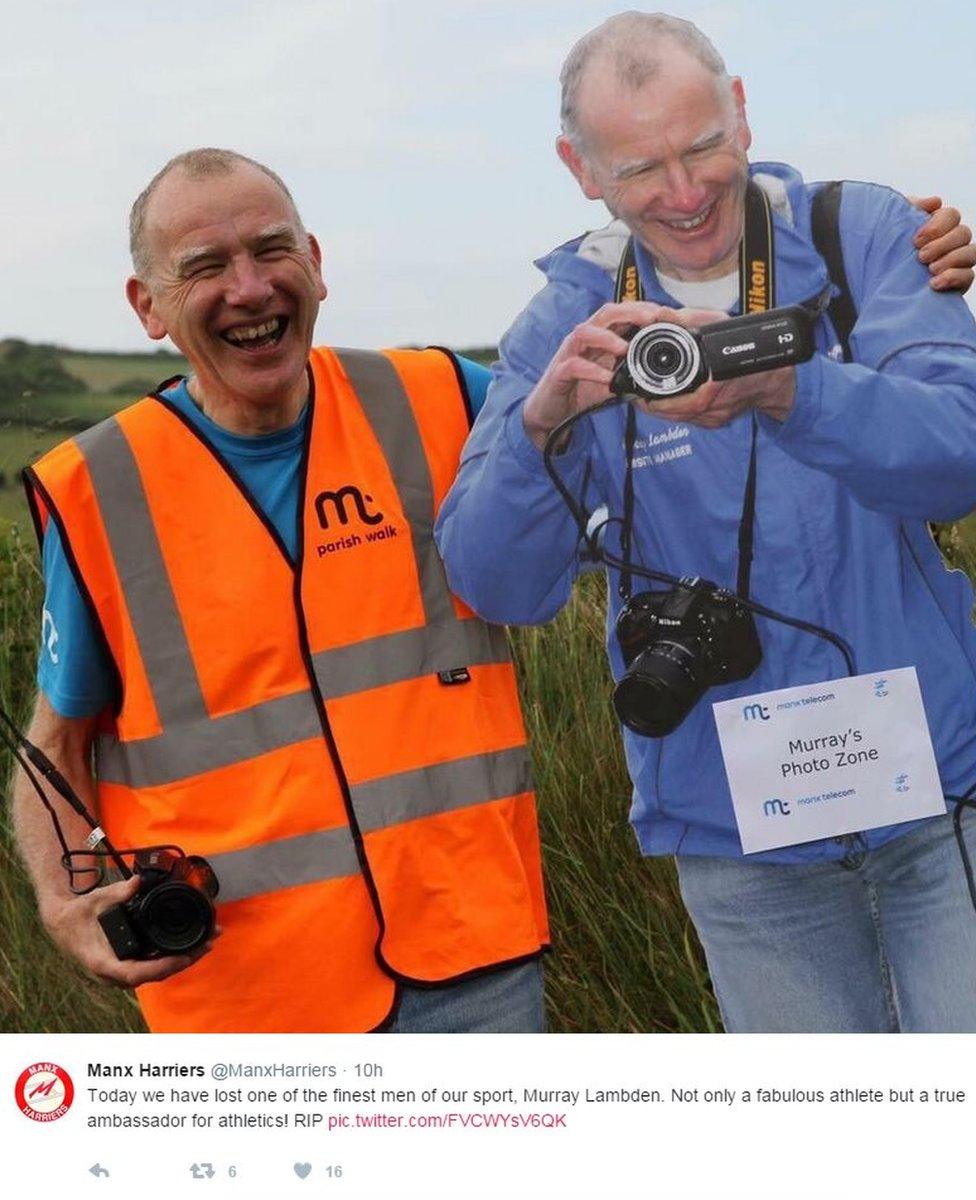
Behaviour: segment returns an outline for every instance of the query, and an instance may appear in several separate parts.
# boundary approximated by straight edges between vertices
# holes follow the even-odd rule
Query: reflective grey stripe
[[[285,746],[322,736],[322,729],[310,690],[267,701],[234,713],[169,727],[157,736],[123,743],[107,735],[96,740],[97,776],[102,781],[136,788],[162,785],[253,758]],[[461,666],[510,661],[504,629],[474,620],[453,622],[443,636],[431,638],[429,629],[411,630],[320,653],[313,658],[317,676],[328,684],[327,700]]]
[[[531,789],[531,767],[524,746],[508,750],[466,758],[375,780],[352,788],[353,802],[364,833],[418,818],[446,812],[526,792]],[[218,902],[229,902],[298,885],[360,874],[360,866],[350,829],[341,827],[279,840],[236,851],[206,856],[219,880]]]
[[[453,619],[443,627],[424,627],[387,635],[317,653],[313,657],[313,664],[323,697],[327,700],[459,667],[511,661],[503,628],[487,625],[477,619],[459,621]]]
[[[444,570],[433,539],[434,510],[433,487],[423,443],[404,387],[390,360],[380,353],[342,349],[335,352],[353,387],[386,459],[401,500],[404,513],[412,529],[414,551],[427,625],[449,624],[455,617]]]
[[[241,850],[206,856],[219,880],[218,903],[225,903],[294,886],[360,874],[360,867],[355,847],[349,828],[341,827],[278,840]]]
[[[160,722],[164,728],[176,723],[194,722],[207,719],[205,702],[154,527],[135,457],[115,417],[77,436],[75,440],[86,461]]]
[[[162,785],[244,761],[282,747],[322,736],[322,728],[311,693],[307,690],[274,699],[234,713],[169,727],[155,737],[120,743],[114,737],[100,737],[96,743],[97,774],[100,781],[119,783],[135,788]]]
[[[362,832],[366,833],[422,817],[443,813],[519,794],[532,789],[531,764],[526,748],[521,747],[459,759],[385,777],[353,786],[351,792],[356,818]]]

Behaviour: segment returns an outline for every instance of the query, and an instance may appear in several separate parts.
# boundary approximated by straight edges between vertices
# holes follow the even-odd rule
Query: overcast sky
[[[584,200],[554,154],[559,64],[572,42],[618,7],[586,0],[376,0],[256,3],[37,0],[16,5],[4,4],[0,105],[0,217],[0,334],[94,349],[153,349],[123,299],[128,205],[158,167],[181,149],[208,144],[235,148],[274,167],[292,187],[308,228],[321,237],[330,292],[317,327],[318,340],[360,346],[434,342],[460,346],[494,342],[542,281],[530,260],[577,233],[604,223],[601,206]],[[976,223],[976,89],[973,82],[976,4],[813,0],[807,3],[691,3],[670,10],[699,24],[745,82],[755,159],[789,160],[810,179],[842,177],[877,180],[907,191],[941,192]]]

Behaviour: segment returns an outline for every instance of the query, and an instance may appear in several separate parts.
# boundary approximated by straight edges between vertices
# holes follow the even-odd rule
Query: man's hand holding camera
[[[164,979],[188,967],[211,949],[211,942],[188,954],[166,956],[140,961],[119,959],[112,950],[98,922],[99,915],[113,906],[131,900],[139,889],[139,879],[134,876],[130,879],[99,888],[84,896],[49,897],[42,904],[41,916],[50,936],[61,948],[101,982],[127,988],[132,988]]]
[[[726,313],[688,308],[675,310],[651,302],[628,302],[603,305],[593,316],[573,329],[565,338],[541,379],[526,400],[522,418],[528,436],[541,450],[549,433],[566,418],[602,403],[609,397],[616,367],[628,350],[627,333],[662,322],[694,330],[729,318]],[[795,387],[794,367],[786,367],[719,382],[707,380],[694,390],[670,398],[650,402],[638,396],[630,399],[641,412],[674,422],[690,423],[706,428],[720,428],[753,407],[783,422],[792,410]]]
[[[637,398],[633,401],[641,411],[669,421],[695,425],[711,429],[722,427],[753,407],[781,422],[785,421],[792,409],[795,395],[795,367],[787,366],[768,371],[720,381],[708,379],[693,391],[650,403]],[[655,320],[668,322],[690,330],[697,330],[716,322],[729,320],[726,313],[688,308],[677,310],[658,308]]]
[[[630,302],[605,304],[586,321],[574,328],[563,341],[538,383],[526,400],[523,411],[523,422],[528,436],[539,449],[543,448],[550,432],[568,417],[602,403],[610,394],[610,386],[617,363],[626,352],[628,343],[622,333],[662,320],[660,313],[671,312],[654,303]]]

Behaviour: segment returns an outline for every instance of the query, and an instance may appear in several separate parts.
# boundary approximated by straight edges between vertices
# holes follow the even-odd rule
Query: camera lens
[[[682,355],[678,347],[666,340],[662,340],[651,346],[646,356],[648,365],[652,372],[660,376],[666,376],[675,374],[681,365]]]
[[[700,669],[697,645],[663,640],[655,643],[635,659],[614,690],[613,703],[620,722],[641,736],[662,737],[674,731],[704,693],[707,686]]]
[[[634,383],[641,391],[653,396],[667,396],[683,391],[699,371],[701,356],[697,340],[691,333],[677,325],[662,322],[648,326],[635,334],[628,347],[627,365]]]
[[[164,954],[184,953],[204,943],[212,932],[214,923],[214,909],[208,897],[194,886],[178,882],[162,884],[148,892],[143,899],[140,913],[147,936]]]

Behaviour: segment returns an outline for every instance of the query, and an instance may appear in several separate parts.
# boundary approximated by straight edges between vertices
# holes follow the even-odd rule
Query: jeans
[[[702,941],[725,1026],[729,1032],[976,1032],[976,915],[966,885],[961,857],[948,814],[865,854],[860,865],[846,868],[840,864],[780,865],[737,859],[678,857],[681,893]],[[976,866],[976,812],[964,812],[963,829],[969,854]]]
[[[399,1009],[390,1033],[545,1033],[542,962],[539,958],[521,965],[477,976],[459,983],[437,988],[403,987]]]

